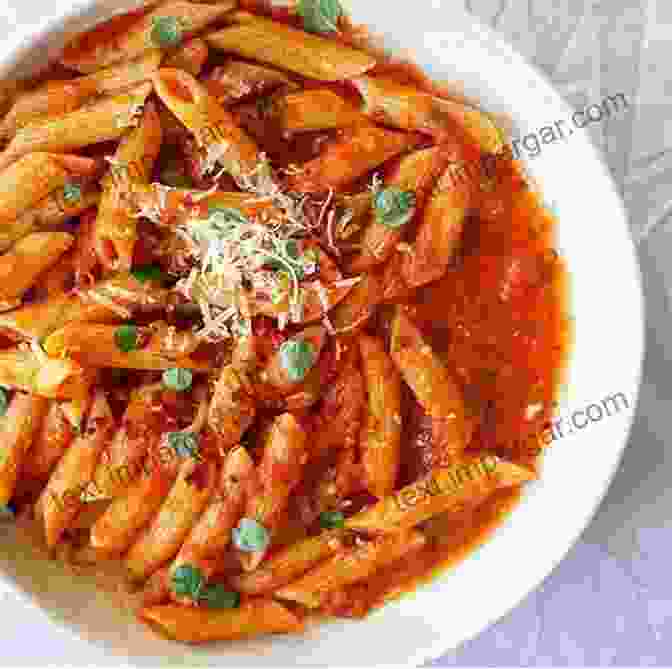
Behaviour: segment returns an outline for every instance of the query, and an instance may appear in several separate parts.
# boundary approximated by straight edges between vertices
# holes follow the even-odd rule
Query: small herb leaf
[[[335,529],[344,527],[345,519],[343,513],[338,511],[326,511],[321,513],[319,518],[321,527],[325,529]]]
[[[175,569],[172,579],[172,590],[176,595],[189,597],[194,600],[198,600],[201,596],[204,585],[204,579],[201,570],[189,564],[184,564]]]
[[[165,279],[162,269],[157,265],[141,265],[131,271],[132,275],[139,281],[143,283],[150,281],[161,281]]]
[[[244,552],[262,552],[267,548],[270,542],[270,536],[268,530],[259,522],[251,518],[244,517],[240,520],[238,526],[232,530],[232,538],[235,545],[238,549]]]
[[[180,431],[168,433],[167,438],[169,447],[173,449],[176,454],[181,457],[192,457],[196,460],[201,461],[202,459],[199,450],[198,436],[192,432],[183,432]]]
[[[138,349],[138,330],[136,326],[131,324],[120,325],[115,332],[115,342],[119,350],[126,353]]]
[[[213,584],[204,588],[200,594],[199,601],[204,603],[208,608],[227,609],[239,608],[240,600],[240,596],[238,592],[227,590],[223,584]]]
[[[72,183],[66,183],[63,188],[63,197],[65,202],[71,204],[79,202],[81,198],[81,188],[78,184]]]
[[[154,45],[161,48],[169,48],[179,46],[183,38],[183,33],[179,19],[173,16],[160,16],[153,19],[151,34],[151,39]]]
[[[179,392],[183,392],[187,390],[192,386],[193,376],[192,372],[188,369],[178,368],[172,368],[165,371],[162,377],[164,386],[169,389]]]
[[[391,187],[377,192],[374,197],[374,202],[375,214],[377,222],[392,228],[397,228],[402,226],[412,220],[416,210],[416,199],[415,194],[411,191],[403,191],[397,188]]]
[[[282,344],[279,351],[281,364],[291,382],[301,382],[315,363],[316,357],[315,349],[311,342],[296,338],[288,340]]]
[[[8,394],[4,388],[0,388],[0,416],[4,416],[7,411],[9,403]]]
[[[339,0],[299,0],[297,8],[298,14],[303,18],[304,28],[307,31],[313,33],[334,33],[339,31],[338,23],[340,19],[345,13]]]

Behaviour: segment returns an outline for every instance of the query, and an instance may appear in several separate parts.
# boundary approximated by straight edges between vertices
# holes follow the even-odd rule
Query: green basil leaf
[[[344,513],[337,511],[325,511],[320,514],[319,518],[321,527],[325,529],[335,529],[344,527],[345,521]]]
[[[143,283],[150,281],[157,281],[157,282],[165,280],[165,276],[160,266],[156,265],[142,265],[132,270],[131,273],[137,280]]]
[[[397,188],[391,187],[377,191],[374,197],[374,205],[376,221],[388,227],[395,228],[401,227],[413,219],[416,209],[416,195],[411,191],[403,191]]]
[[[190,369],[178,368],[172,368],[165,371],[162,377],[163,383],[168,389],[177,391],[178,392],[183,392],[191,388],[193,380],[193,374]]]
[[[205,583],[203,575],[200,569],[188,564],[184,564],[175,569],[172,579],[172,590],[176,595],[189,597],[197,601],[200,597]]]
[[[282,344],[279,351],[281,365],[286,372],[290,381],[299,382],[303,380],[316,361],[316,352],[314,347],[311,342],[296,338],[298,339],[289,339]]]
[[[72,183],[66,183],[63,188],[63,197],[66,202],[71,204],[76,203],[80,201],[82,192],[81,188],[78,184]]]
[[[176,454],[181,457],[192,457],[196,460],[202,460],[199,450],[199,444],[197,435],[192,432],[185,432],[178,431],[169,433],[167,437],[169,447],[173,449]]]
[[[303,18],[304,28],[307,31],[313,33],[335,33],[339,31],[338,23],[340,18],[345,14],[344,10],[339,0],[299,0],[297,7],[298,14]]]
[[[163,48],[170,48],[179,46],[183,38],[183,34],[182,27],[178,18],[173,16],[162,16],[155,17],[152,23],[151,36],[151,40],[156,47]]]
[[[132,324],[126,324],[118,327],[115,333],[115,342],[119,350],[126,353],[138,349],[138,330],[136,326]]]
[[[233,542],[238,549],[245,552],[262,552],[267,548],[270,542],[270,536],[268,530],[259,522],[251,518],[244,517],[239,522],[237,527],[233,529],[232,534]]]
[[[6,389],[0,387],[0,416],[4,416],[6,414],[9,404],[9,399],[8,394]]]
[[[199,601],[205,603],[207,607],[221,609],[232,609],[237,608],[240,604],[240,594],[234,591],[229,590],[222,584],[212,584],[204,588],[200,594]]]

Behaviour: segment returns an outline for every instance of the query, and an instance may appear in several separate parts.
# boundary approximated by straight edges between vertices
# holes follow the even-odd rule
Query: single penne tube
[[[287,179],[289,191],[315,193],[341,189],[395,156],[414,147],[418,140],[412,135],[390,130],[367,123],[360,123],[344,130],[338,140],[329,145],[320,156],[302,166],[301,170]]]
[[[100,192],[96,184],[87,184],[80,187],[75,198],[65,197],[63,188],[57,189],[20,215],[15,221],[0,226],[0,252],[6,251],[17,241],[35,231],[46,228],[58,226],[77,216],[87,209],[98,204],[100,197]]]
[[[122,195],[132,189],[134,183],[138,182],[148,185],[154,163],[159,154],[162,138],[161,125],[154,105],[151,101],[145,107],[138,126],[130,131],[121,141],[111,161],[110,171],[102,180],[103,190],[93,231],[96,254],[106,273],[130,270],[133,262],[133,254],[138,237],[137,226],[138,219],[129,210]]]
[[[184,70],[194,76],[199,75],[208,58],[209,51],[207,43],[202,38],[195,38],[190,40],[178,48],[164,63],[165,67]]]
[[[364,327],[382,300],[382,284],[375,274],[365,274],[344,300],[342,300],[330,314],[330,320],[337,334],[351,334]]]
[[[445,274],[462,238],[465,222],[474,198],[474,185],[468,180],[455,180],[449,167],[440,180],[424,211],[415,239],[408,253],[404,255],[402,266],[402,275],[405,282],[410,288],[415,288],[439,279]]]
[[[127,273],[120,274],[94,284],[91,288],[79,290],[75,292],[53,296],[43,301],[32,303],[7,313],[0,313],[0,327],[11,331],[24,339],[40,339],[64,327],[69,323],[115,323],[130,319],[136,312],[159,310],[165,306],[168,292],[155,281],[141,282],[132,275]]]
[[[156,41],[155,26],[169,19],[176,23],[182,39],[188,39],[215,21],[223,17],[235,7],[236,2],[232,0],[224,0],[216,4],[207,5],[178,0],[174,2],[164,2],[151,11],[132,20],[126,22],[125,30],[116,31],[109,37],[104,32],[111,32],[106,24],[80,36],[66,47],[62,55],[61,62],[68,67],[83,72],[92,72],[119,62],[134,58],[151,48],[162,47],[161,43]]]
[[[75,150],[89,145],[118,139],[137,123],[137,117],[153,87],[150,83],[144,83],[126,92],[104,98],[91,104],[64,115],[29,124],[18,130],[11,142],[0,156],[0,169],[3,169],[24,155],[35,152],[65,152]]]
[[[95,472],[95,479],[98,490],[98,496],[104,498],[112,498],[124,495],[131,482],[138,477],[147,454],[154,451],[160,440],[163,427],[161,413],[155,410],[157,389],[155,382],[133,389],[121,421],[120,428],[102,455]]]
[[[334,383],[325,390],[322,400],[321,407],[316,419],[316,427],[311,437],[311,457],[316,457],[333,449],[346,449],[355,447],[359,439],[366,401],[364,381],[362,374],[353,360],[347,360]]]
[[[223,554],[230,544],[232,531],[243,514],[246,498],[246,488],[255,475],[255,463],[243,447],[237,447],[229,452],[223,465],[217,491],[203,513],[190,532],[169,570],[169,579],[177,568],[184,564],[205,565],[209,559],[213,559]]]
[[[307,78],[323,81],[338,81],[352,78],[361,75],[375,66],[376,60],[368,53],[354,49],[334,40],[330,40],[292,28],[277,22],[255,16],[246,18],[242,23],[225,28],[206,36],[207,41],[213,48],[236,54],[245,58],[263,62],[300,75]]]
[[[0,225],[4,226],[18,219],[20,215],[39,203],[42,199],[74,178],[81,176],[92,176],[99,170],[95,160],[78,156],[51,154],[38,151],[25,156],[12,165],[0,172]]]
[[[376,121],[402,129],[428,132],[439,139],[444,139],[454,133],[455,126],[459,128],[483,150],[490,153],[497,153],[503,149],[502,134],[489,116],[484,112],[476,108],[450,100],[435,97],[414,87],[398,83],[391,78],[363,76],[352,80],[363,98],[363,112]]]
[[[438,456],[453,456],[459,454],[468,446],[473,430],[471,420],[467,415],[462,391],[447,368],[424,339],[417,327],[413,324],[402,308],[398,307],[392,323],[390,346],[390,354],[405,381],[413,392],[417,400],[432,419],[433,431],[433,453]]]
[[[210,369],[209,361],[193,359],[191,355],[200,342],[191,331],[178,332],[165,324],[154,324],[150,327],[146,326],[113,325],[89,323],[72,323],[49,335],[44,344],[45,351],[53,357],[68,356],[88,366],[146,370],[164,370],[177,367],[206,371]],[[132,350],[124,351],[120,346],[120,337],[132,338],[135,342]]]
[[[427,196],[440,175],[440,171],[447,161],[446,151],[441,145],[413,152],[401,158],[394,170],[386,177],[383,189],[393,189],[412,194],[414,199],[413,213],[422,209]],[[388,260],[404,237],[412,219],[405,224],[395,228],[377,219],[376,210],[371,208],[369,214],[369,221],[360,240],[361,250],[350,262],[348,268],[351,273],[367,272],[373,267]]]
[[[37,396],[17,392],[12,399],[6,413],[0,420],[0,505],[5,506],[13,496],[19,475],[22,474],[28,460],[28,452],[41,425],[49,405],[48,399]]]
[[[293,415],[288,412],[276,418],[268,435],[257,475],[257,487],[253,486],[246,504],[245,516],[256,520],[272,535],[276,528],[281,515],[288,505],[291,493],[300,481],[308,458],[307,434]],[[264,558],[266,550],[250,552],[238,552],[244,571],[253,571]]]
[[[222,105],[230,105],[250,97],[265,94],[282,87],[294,89],[299,87],[285,74],[277,70],[246,62],[231,59],[223,65],[215,67],[203,82],[209,92]]]
[[[156,516],[128,551],[125,562],[129,577],[132,581],[140,581],[145,579],[176,555],[185,538],[204,509],[216,486],[216,468],[213,462],[198,462],[190,457],[182,464],[176,480]]]
[[[270,115],[285,132],[297,132],[316,131],[343,128],[361,121],[363,116],[350,102],[328,89],[313,89],[286,95],[273,100],[273,105]]]
[[[46,415],[38,430],[29,453],[29,457],[25,465],[24,472],[28,477],[43,480],[49,476],[58,461],[70,444],[74,435],[72,426],[66,417],[58,401],[53,400],[49,404]]]
[[[47,544],[51,549],[57,544],[64,532],[84,506],[83,496],[91,482],[99,457],[114,429],[115,422],[104,392],[99,389],[94,399],[85,429],[75,440],[60,460],[36,504],[36,516],[43,519]]]
[[[255,570],[251,572],[245,572],[232,578],[232,584],[237,591],[252,595],[267,594],[291,582],[305,573],[313,567],[339,551],[343,548],[342,540],[345,534],[344,530],[331,530],[316,536],[307,538],[280,549],[272,555]]]
[[[0,136],[11,137],[21,128],[31,123],[66,114],[76,110],[94,96],[114,93],[146,81],[160,65],[162,55],[160,50],[156,49],[143,54],[137,61],[120,64],[90,75],[63,81],[50,81],[44,85],[19,97],[7,115],[0,124]]]
[[[401,377],[380,339],[362,335],[359,339],[359,343],[368,401],[368,411],[363,424],[360,440],[361,461],[364,469],[368,489],[375,497],[382,498],[394,491],[399,469],[402,427],[401,396]]]
[[[96,549],[108,553],[120,554],[127,550],[139,533],[150,521],[162,506],[175,480],[174,474],[167,468],[162,467],[147,457],[143,471],[138,478],[131,478],[127,486],[125,493],[115,498],[93,526],[91,530],[91,543]]]
[[[13,308],[20,304],[23,295],[38,279],[46,270],[53,266],[64,253],[71,247],[74,240],[73,236],[64,232],[34,232],[20,240],[7,252],[0,256],[0,310],[5,310]]]
[[[461,513],[464,509],[480,504],[496,490],[520,485],[533,479],[537,476],[531,471],[519,465],[504,461],[493,455],[486,454],[459,458],[449,466],[434,468],[425,476],[346,520],[346,528],[369,532],[398,532],[409,529],[439,514],[450,512]]]
[[[381,569],[422,548],[426,542],[425,536],[417,530],[411,530],[381,537],[347,549],[335,555],[306,574],[300,579],[275,591],[274,597],[298,603],[309,608],[319,608],[329,593],[355,583],[365,580]]]
[[[85,397],[89,391],[91,383],[91,372],[72,360],[48,358],[44,353],[40,354],[23,347],[0,351],[0,385],[51,398],[60,399],[69,399]]]
[[[176,604],[143,608],[139,616],[172,640],[193,644],[247,638],[272,634],[280,634],[297,633],[303,630],[302,621],[280,603],[271,599],[251,599],[241,604],[240,608],[217,610],[183,606]]]
[[[251,174],[258,168],[261,158],[257,145],[235,121],[232,115],[221,106],[208,92],[205,86],[188,73],[182,70],[162,68],[153,77],[154,86],[159,97],[173,113],[194,136],[197,142],[204,151],[202,172],[206,173],[219,167],[235,177]]]

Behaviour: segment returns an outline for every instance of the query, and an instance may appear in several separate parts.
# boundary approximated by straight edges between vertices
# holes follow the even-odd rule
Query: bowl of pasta
[[[0,444],[1,580],[75,635],[141,664],[342,665],[421,663],[471,637],[515,606],[563,557],[593,515],[619,463],[634,412],[643,350],[643,319],[638,268],[620,199],[586,133],[574,130],[531,159],[514,139],[534,128],[559,129],[572,112],[547,82],[503,42],[468,16],[439,3],[220,0],[212,3],[168,0],[147,3],[87,1],[16,34],[2,49],[0,188]]]

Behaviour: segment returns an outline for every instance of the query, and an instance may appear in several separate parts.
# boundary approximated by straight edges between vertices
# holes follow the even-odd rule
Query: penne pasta
[[[144,54],[138,60],[114,66],[87,76],[56,82],[50,82],[20,96],[0,125],[0,137],[13,137],[18,130],[26,125],[56,117],[75,111],[96,95],[111,94],[139,84],[149,79],[161,62],[161,52],[155,49]]]
[[[71,323],[115,323],[130,319],[135,313],[160,309],[166,306],[167,292],[154,281],[142,282],[130,274],[122,273],[97,283],[85,290],[53,296],[46,300],[30,304],[10,312],[0,314],[0,327],[11,331],[23,339],[41,339]]]
[[[203,643],[215,641],[232,640],[270,634],[278,634],[297,633],[303,631],[303,624],[299,618],[278,602],[271,599],[250,599],[236,609],[217,610],[169,605],[143,608],[140,614],[142,618],[151,623],[169,638],[186,643]]]
[[[482,502],[496,490],[517,486],[534,479],[536,474],[522,466],[504,461],[493,455],[462,457],[449,466],[432,469],[429,474],[346,520],[346,527],[352,530],[370,532],[400,532],[411,528],[439,514],[449,512],[460,513],[467,507],[474,507]]]
[[[327,595],[334,591],[369,578],[377,571],[402,559],[412,553],[421,549],[426,544],[425,536],[419,531],[411,530],[407,532],[401,532],[375,539],[353,547],[335,555],[306,574],[300,579],[281,588],[273,593],[277,598],[298,603],[309,608],[317,608],[322,605]]]
[[[70,444],[74,435],[74,431],[63,410],[59,403],[55,400],[48,403],[48,409],[45,417],[38,429],[29,453],[28,459],[25,464],[24,473],[27,477],[40,480],[45,479],[49,476],[59,460]]]
[[[72,323],[49,335],[44,344],[45,351],[53,357],[69,356],[85,365],[96,367],[113,367],[125,369],[156,370],[164,370],[177,367],[206,371],[210,366],[208,360],[202,361],[190,357],[200,342],[191,331],[178,332],[165,324],[156,324],[152,327],[137,327],[133,325],[120,326],[88,323]],[[134,348],[127,351],[121,350],[119,340],[124,336],[135,341]]]
[[[365,474],[368,489],[372,495],[381,498],[391,493],[395,487],[400,464],[400,451],[402,427],[401,390],[401,379],[381,340],[370,336],[360,336],[359,343],[368,399],[368,411],[362,427],[360,442],[361,459]]]
[[[130,271],[133,261],[133,254],[138,236],[137,227],[137,218],[128,209],[122,195],[133,188],[134,183],[149,184],[154,163],[159,153],[162,137],[161,125],[154,106],[151,102],[146,105],[138,126],[130,131],[121,141],[111,162],[110,171],[102,180],[103,191],[93,232],[94,242],[97,256],[106,272]]]
[[[467,447],[471,438],[473,429],[471,418],[467,416],[462,392],[446,367],[423,339],[422,335],[401,308],[397,308],[393,322],[390,346],[390,353],[403,378],[433,422],[433,450],[437,458],[452,457],[458,455]]]
[[[212,23],[223,17],[233,9],[236,3],[232,0],[224,0],[213,5],[208,5],[178,0],[163,3],[151,11],[137,17],[129,16],[124,31],[109,31],[109,24],[103,24],[80,36],[65,48],[61,61],[67,67],[83,72],[93,72],[120,62],[134,58],[151,48],[162,47],[163,43],[156,37],[155,26],[166,19],[176,22],[179,27],[180,39],[188,39]],[[122,22],[125,17],[119,17]]]
[[[208,58],[209,49],[206,42],[200,38],[196,38],[190,40],[177,49],[178,50],[166,60],[164,67],[183,70],[194,76],[198,76],[203,68]]]
[[[0,506],[7,505],[14,493],[19,476],[22,475],[28,459],[28,452],[40,427],[48,408],[49,402],[44,398],[17,392],[10,403],[6,413],[0,420]]]
[[[125,560],[129,578],[134,581],[141,581],[176,555],[185,538],[205,507],[213,492],[216,482],[216,470],[213,463],[201,462],[189,458],[182,464],[176,480],[156,516],[129,550]]]
[[[20,304],[22,296],[38,279],[44,272],[55,264],[58,260],[71,246],[74,240],[73,236],[64,232],[36,232],[30,234],[17,242],[11,250],[0,256],[0,310],[6,310],[11,309]]]
[[[24,391],[45,397],[59,399],[69,399],[86,398],[89,392],[92,378],[91,372],[72,360],[48,358],[42,353],[37,353],[27,348],[15,348],[0,351],[0,385]]]
[[[246,506],[245,516],[254,520],[264,526],[271,536],[277,527],[279,519],[287,506],[291,492],[300,482],[304,466],[308,459],[306,433],[292,414],[286,413],[276,418],[268,435],[258,473],[258,484],[250,493]],[[266,549],[252,552],[238,553],[244,570],[252,571],[260,564],[266,553]]]
[[[329,89],[315,89],[290,94],[283,97],[274,99],[272,109],[269,115],[274,119],[285,132],[296,132],[319,131],[346,127],[362,121],[362,116],[352,104]]]
[[[104,393],[98,390],[94,399],[85,430],[72,444],[60,460],[36,504],[36,516],[42,519],[48,548],[53,548],[58,542],[69,525],[84,506],[83,496],[91,482],[98,459],[110,436],[114,429],[114,419]]]
[[[373,274],[369,273],[365,275],[342,302],[331,312],[330,319],[333,327],[337,334],[351,334],[364,327],[373,314],[374,310],[382,300],[382,285],[380,279]]]
[[[75,150],[89,145],[118,139],[137,123],[137,118],[152,88],[151,83],[144,83],[127,92],[108,97],[72,112],[43,121],[31,123],[18,130],[9,145],[0,156],[0,169],[3,169],[24,155],[35,152],[65,152]]]
[[[77,177],[94,175],[98,170],[98,165],[94,160],[77,156],[52,154],[37,152],[25,156],[9,167],[0,172],[0,226],[4,226],[18,219],[20,215],[39,202],[50,193],[63,186],[70,180]]]
[[[263,18],[247,16],[243,22],[207,35],[206,39],[213,48],[233,53],[248,59],[257,60],[306,77],[323,81],[339,81],[358,76],[373,68],[376,63],[375,59],[366,52],[353,49],[334,40],[328,40]]]
[[[220,104],[225,106],[230,105],[253,96],[262,95],[280,88],[298,89],[298,86],[287,75],[280,71],[243,61],[230,60],[223,65],[215,67],[203,82],[208,91]]]
[[[301,540],[277,551],[261,564],[256,570],[242,574],[233,578],[232,585],[240,592],[252,595],[267,594],[289,583],[343,548],[342,540],[345,532],[341,530],[333,530]]]
[[[413,152],[401,158],[397,167],[385,180],[385,184],[381,189],[395,189],[404,193],[412,193],[414,200],[414,212],[422,209],[429,191],[433,186],[447,160],[445,147],[437,146]],[[360,240],[361,250],[350,262],[349,271],[353,273],[368,271],[376,265],[386,262],[397,249],[414,217],[406,223],[395,228],[378,219],[376,210],[372,207],[369,214],[369,221]]]
[[[414,136],[386,129],[366,123],[362,123],[345,129],[338,140],[328,146],[324,152],[317,158],[304,165],[298,173],[288,178],[288,188],[295,192],[314,193],[324,192],[330,189],[341,189],[393,157],[412,148],[418,143]]]
[[[73,192],[76,197],[64,197],[64,189],[60,188],[55,190],[23,213],[15,220],[0,226],[0,252],[6,251],[16,242],[32,232],[61,225],[89,208],[97,205],[100,198],[100,192],[97,186],[88,184],[76,188]]]
[[[210,172],[218,166],[235,177],[252,174],[259,165],[261,158],[258,148],[253,140],[236,123],[232,115],[217,103],[204,86],[191,75],[182,70],[163,68],[156,73],[153,79],[156,92],[164,103],[194,136],[198,144],[205,152],[201,168],[202,175]]]
[[[416,88],[399,83],[390,78],[363,76],[351,80],[363,97],[363,112],[376,121],[402,129],[428,132],[440,140],[452,135],[456,127],[460,129],[483,151],[491,153],[499,153],[503,148],[502,134],[488,115],[479,109],[450,100],[435,97]]]

